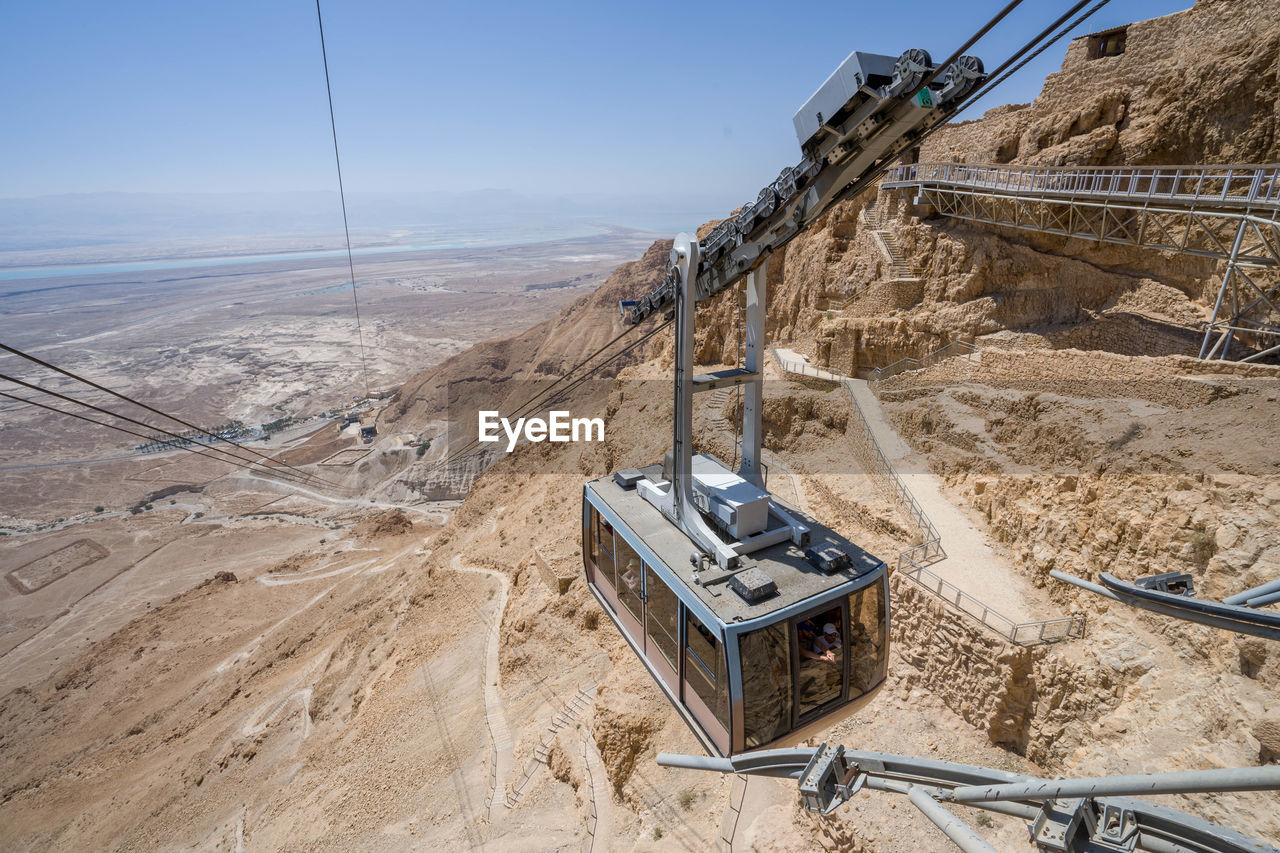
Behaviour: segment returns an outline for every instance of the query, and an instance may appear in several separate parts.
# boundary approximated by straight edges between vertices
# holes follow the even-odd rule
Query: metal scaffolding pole
[[[1227,268],[1224,274],[1215,303],[1214,309],[1205,333],[1199,356],[1201,358],[1213,358],[1212,354],[1206,356],[1206,350],[1213,335],[1223,300],[1235,271],[1240,248],[1245,234],[1246,221],[1242,219],[1237,228]],[[1213,347],[1213,352],[1217,352],[1219,346],[1223,345],[1230,332],[1230,322],[1227,329],[1224,333],[1223,338]],[[1222,358],[1225,358],[1226,350],[1224,345]]]
[[[998,853],[995,849],[958,817],[942,806],[920,787],[909,786],[907,794],[911,802],[952,841],[965,853]]]

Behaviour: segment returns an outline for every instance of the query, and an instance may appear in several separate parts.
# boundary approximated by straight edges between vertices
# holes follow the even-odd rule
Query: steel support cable
[[[1021,4],[1024,0],[1012,0],[980,29],[958,48],[942,63],[921,82],[920,89],[926,87],[940,76],[951,64],[955,62],[971,47],[1005,17]]]
[[[65,401],[148,429],[155,430],[181,442],[190,441],[186,437],[101,407],[84,402],[20,379],[0,374],[0,379]],[[228,451],[210,446],[211,451],[223,454],[218,460],[248,468],[252,465],[260,465],[260,463],[233,455]],[[262,468],[261,469],[292,481],[311,485],[314,478],[309,478],[302,474],[297,474],[278,468]],[[61,410],[53,409],[64,414],[70,414]],[[267,461],[274,461],[270,457],[266,457]],[[154,436],[144,436],[152,440]],[[333,485],[321,480],[326,485]]]
[[[606,349],[611,346],[622,338],[636,330],[639,326],[630,326],[565,372],[549,386],[517,406],[511,415],[516,416],[529,413],[527,407],[545,398],[554,391],[561,383],[565,382],[578,370],[588,363]],[[438,463],[433,470],[448,464],[480,443],[473,439],[459,451]]]
[[[589,372],[559,391],[552,397],[550,402],[554,402],[592,377],[594,373],[606,367],[640,345],[644,343],[661,331],[673,324],[674,320],[668,320],[657,326],[640,338],[596,366]]]
[[[870,168],[859,177],[833,193],[827,201],[819,207],[801,211],[800,206],[803,200],[803,192],[799,200],[785,202],[791,206],[792,215],[799,215],[804,222],[795,230],[771,244],[770,250],[775,251],[786,245],[820,216],[838,202],[858,195],[869,188],[878,179],[910,148],[917,148],[934,133],[993,87],[989,85],[983,88],[979,95],[975,95],[956,107],[944,110],[937,123],[918,137],[911,140],[912,144],[890,155],[878,165]],[[1000,73],[1033,49],[1061,23],[1087,4],[1090,0],[1079,0],[1039,34],[1027,42],[988,77]],[[1076,26],[1110,1],[1103,0],[1097,6],[1075,21],[1071,26]],[[738,275],[726,277],[726,285],[746,274],[750,270],[740,270]],[[1042,46],[1040,50],[1045,49],[1065,35],[1069,28]],[[668,294],[652,311],[670,304],[671,298]],[[652,298],[660,289],[655,287],[645,299]]]
[[[528,407],[547,397],[562,383],[566,381],[577,371],[605,350],[624,337],[636,330],[639,326],[629,326],[585,358],[581,360],[562,375],[549,386],[517,406],[512,414],[516,416],[528,413]],[[478,440],[473,439],[460,450],[438,463],[432,470],[436,470],[453,461],[479,444]]]
[[[189,442],[172,440],[157,440],[153,434],[146,434],[104,421],[100,421],[77,413],[57,408],[35,400],[21,397],[0,391],[1,397],[70,417],[159,443],[174,449],[183,450],[205,456],[222,463],[255,471],[275,475],[275,469],[258,470],[245,462],[235,462],[198,448],[190,446]],[[296,484],[294,480],[283,479],[285,483]]]
[[[638,325],[628,327],[561,375],[562,376],[545,389],[517,406],[515,412],[519,413],[532,403],[545,396],[555,389],[558,385],[569,380],[573,374],[614,344],[637,329]],[[593,369],[598,370],[599,366]]]
[[[0,343],[0,349],[15,355],[143,409],[166,418],[200,433],[231,445],[262,460],[293,471],[299,476],[332,486],[336,484],[329,483],[321,478],[231,440],[118,392],[10,346]],[[58,395],[79,405],[90,405],[63,395]],[[150,429],[152,425],[142,424]],[[172,434],[165,430],[160,429],[167,434]]]
[[[538,410],[544,401],[549,403],[566,394],[593,376],[595,372],[601,370],[672,324],[673,320],[667,320],[655,327],[644,335],[607,359],[591,368],[588,372],[565,387],[557,390],[554,386],[537,395],[515,411],[512,416],[519,417]],[[438,470],[471,451],[481,443],[477,438],[471,440],[459,450],[435,465],[432,470]],[[580,367],[581,363],[556,382],[557,386]],[[618,340],[622,334],[613,339]],[[599,354],[600,350],[592,356]]]
[[[340,159],[329,73],[321,13],[320,0],[316,0],[316,9],[320,38],[332,134],[344,227],[355,316],[357,327],[360,356],[366,400],[370,395],[370,390],[366,358],[360,318],[352,252]]]
[[[1089,0],[1079,0],[1051,24],[1022,46],[993,72],[992,76],[1003,72],[1025,55],[1029,51],[1038,48],[1026,61],[1028,62],[1094,13],[1107,4],[1110,0],[1101,0],[1090,10],[1071,23],[1067,28],[1042,45],[1038,44],[1043,40],[1072,15],[1088,4]],[[830,204],[859,193],[888,170],[892,163],[887,162],[873,170],[835,195]],[[957,51],[957,55],[974,43],[1001,19],[1016,7],[1017,3],[1011,3],[968,40]],[[993,83],[986,85],[960,106],[948,113],[947,119],[954,117],[992,89],[997,84],[1007,78],[1008,74]],[[636,327],[633,326],[617,336],[569,371],[556,384],[562,382],[577,369]],[[459,451],[437,464],[436,469],[444,466],[466,453],[479,444],[478,440],[472,440]],[[945,124],[939,123],[920,138],[917,146]],[[521,409],[554,390],[555,384],[523,405]],[[655,328],[655,332],[668,324]],[[1010,74],[1023,66],[1019,65]]]
[[[591,377],[594,373],[610,364],[670,325],[673,321],[668,320],[658,326],[608,359],[595,366],[588,372],[564,388],[557,390],[554,395],[547,397],[552,388],[530,401],[534,407],[518,409],[512,416],[520,417],[541,408],[544,401],[548,406],[562,395],[568,393]],[[469,452],[480,444],[478,438],[470,441],[461,449],[436,465],[433,470],[437,470]]]
[[[1060,39],[1111,0],[1102,0],[1093,8],[1075,20],[1065,29],[1037,49],[1037,45],[1063,21],[1087,4],[1090,0],[1080,0],[1052,24],[1024,45],[989,75],[989,78],[999,74],[1023,57],[1029,50],[1036,49],[1035,54],[1026,58],[1027,63]],[[984,85],[959,106],[947,113],[947,122],[940,122],[921,135],[912,147],[919,148],[931,136],[983,96],[990,92],[994,87],[1023,66],[1024,62],[999,79]],[[834,195],[824,210],[828,209],[837,202],[860,194],[892,167],[896,157],[875,168]]]
[[[948,119],[954,117],[1013,73],[1053,44],[1108,3],[1111,0],[1100,0],[1095,6],[1073,21],[1068,26],[1048,40],[1044,41],[1067,19],[1088,4],[1089,0],[1079,0],[1051,24],[1017,50],[993,72],[992,76],[1005,71],[1030,51],[1035,51],[1020,64],[999,79],[983,86],[982,89],[948,114]],[[870,172],[861,179],[851,184],[833,197],[832,203],[860,192],[872,181],[881,176],[890,167],[891,163],[885,163]],[[1018,5],[1021,0],[1009,4],[965,42],[956,52],[956,57],[971,46]],[[624,332],[579,364],[579,366],[594,357],[621,337]],[[916,145],[921,143],[945,124],[940,123],[924,134]],[[440,464],[446,464],[479,442],[473,441],[461,451]],[[653,331],[656,332],[668,324],[664,324]],[[566,376],[571,375],[576,366]],[[948,60],[947,64],[955,60]]]
[[[27,382],[0,374],[0,378],[22,386],[125,421],[153,430],[158,430],[170,439],[157,439],[154,433],[144,434],[53,407],[35,401],[4,394],[7,397],[61,414],[64,414],[164,444],[190,450],[188,438],[96,406],[78,401],[58,393]],[[201,453],[218,461],[252,470],[264,472],[278,477],[282,480],[297,485],[316,486],[313,482],[281,468],[268,468],[253,460],[247,460],[229,453],[225,450],[211,446],[208,451]],[[214,457],[213,453],[222,454]]]

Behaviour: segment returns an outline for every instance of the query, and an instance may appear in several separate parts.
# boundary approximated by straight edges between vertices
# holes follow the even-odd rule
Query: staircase
[[[718,431],[723,430],[728,432],[733,430],[733,425],[723,414],[725,406],[733,395],[734,391],[730,388],[720,388],[711,393],[708,400],[708,405],[710,409],[710,417],[709,422],[712,429]]]
[[[877,201],[865,207],[863,211],[864,223],[876,238],[884,254],[889,261],[889,275],[887,280],[893,281],[902,280],[918,280],[914,270],[906,258],[896,232],[891,229],[884,228],[882,220],[883,212]]]
[[[724,409],[734,395],[736,390],[729,388],[720,388],[710,394],[706,404],[710,407],[709,416],[709,425],[714,432],[722,432],[733,436],[734,448],[732,467],[736,467],[741,455],[741,442],[742,438],[737,428],[737,424],[724,415]],[[739,364],[743,363],[740,359]]]
[[[552,719],[551,724],[535,749],[533,761],[529,764],[520,780],[506,795],[505,804],[508,809],[516,808],[529,784],[540,766],[548,765],[550,757],[550,748],[559,732],[573,724],[593,703],[596,685],[592,684],[579,690]]]
[[[877,200],[861,210],[862,224],[873,236],[881,252],[888,262],[887,276],[879,282],[849,282],[853,286],[849,295],[839,303],[832,306],[834,310],[843,311],[864,295],[872,285],[883,282],[920,282],[919,277],[906,257],[896,232],[892,229],[883,227],[883,211]]]

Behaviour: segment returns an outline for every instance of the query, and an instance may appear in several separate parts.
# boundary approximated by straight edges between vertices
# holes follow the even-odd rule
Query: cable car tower
[[[764,346],[769,256],[839,200],[865,188],[889,163],[953,113],[960,100],[984,79],[981,61],[967,55],[940,69],[923,50],[909,50],[898,58],[858,52],[851,54],[793,118],[804,157],[700,242],[686,233],[676,237],[663,282],[643,298],[620,304],[624,319],[634,325],[656,311],[673,311],[675,326],[673,446],[662,463],[619,472],[585,483],[582,515],[584,568],[589,588],[706,749],[719,756],[795,742],[868,702],[887,674],[889,608],[886,564],[820,522],[768,493],[761,463]],[[693,373],[695,306],[745,279],[745,349],[739,366],[704,374]],[[696,393],[734,386],[743,388],[741,465],[735,471],[710,454],[694,453],[692,410]]]

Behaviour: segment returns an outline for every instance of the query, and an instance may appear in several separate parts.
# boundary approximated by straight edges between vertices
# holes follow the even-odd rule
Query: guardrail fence
[[[1085,622],[1083,615],[1018,623],[1012,620],[925,568],[947,557],[939,533],[891,463],[876,439],[849,379],[831,371],[817,368],[795,359],[783,359],[771,343],[770,350],[779,367],[786,372],[824,380],[840,382],[848,395],[855,418],[853,422],[857,435],[852,444],[857,461],[882,489],[895,499],[916,528],[920,543],[899,553],[897,563],[898,571],[955,608],[971,616],[1000,635],[1018,645],[1033,645],[1056,642],[1084,636]],[[969,348],[970,353],[979,349],[965,342],[955,342]],[[941,350],[925,358],[938,356]]]
[[[877,382],[906,371],[920,369],[930,366],[946,358],[959,357],[972,361],[974,354],[980,352],[981,347],[966,341],[956,340],[919,358],[906,357],[881,368],[876,368],[867,381]]]
[[[1022,167],[1001,165],[935,164],[897,165],[889,170],[882,184],[886,188],[901,185],[928,183],[972,187],[1010,193],[1082,195],[1187,201],[1244,203],[1272,206],[1280,204],[1280,167],[1243,165],[1160,167]]]

